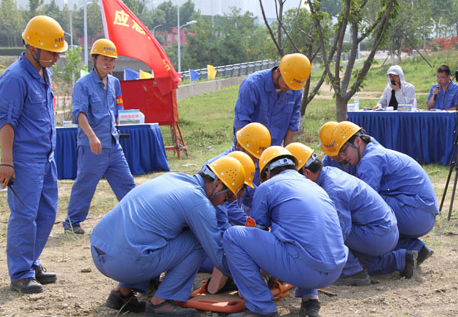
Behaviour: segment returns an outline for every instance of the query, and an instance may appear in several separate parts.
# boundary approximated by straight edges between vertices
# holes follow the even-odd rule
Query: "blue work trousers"
[[[304,252],[295,245],[290,243],[283,243],[270,232],[255,228],[239,226],[233,226],[226,231],[223,238],[223,243],[229,267],[233,278],[242,296],[247,301],[245,305],[249,311],[259,314],[266,314],[277,311],[271,292],[261,275],[260,269],[273,276],[283,281],[297,286],[296,297],[300,297],[304,295],[317,294],[317,289],[331,284],[340,276],[341,268],[333,272],[323,272],[311,267],[297,255]]]
[[[373,271],[378,271],[387,269],[393,271],[397,270],[398,266],[397,259],[391,252],[395,248],[398,243],[399,234],[397,226],[393,225],[390,230],[386,228],[380,229],[376,227],[353,226],[351,231],[345,242],[350,250],[348,259],[343,271],[343,275],[346,276],[352,275],[357,273],[364,268],[362,267],[369,268]]]
[[[42,252],[45,246],[55,221],[56,217],[58,198],[57,173],[56,165],[54,160],[42,163],[30,162],[15,162],[15,177],[12,187],[19,197],[19,200],[12,191],[8,188],[8,202],[11,212],[8,223],[7,236],[7,244],[6,249],[9,274],[12,282],[15,282],[27,278],[35,277],[35,273],[34,268],[40,265],[38,259]]]
[[[105,177],[119,201],[132,189],[135,187],[135,183],[126,160],[122,149],[119,143],[113,143],[111,149],[103,148],[101,154],[93,154],[88,146],[78,146],[78,157],[77,162],[78,166],[76,179],[73,185],[70,199],[68,207],[68,215],[63,224],[64,228],[67,229],[71,226],[79,226],[87,217],[92,199],[99,181],[103,177]]]
[[[394,210],[396,217],[400,236],[398,246],[394,249],[403,249],[420,251],[423,247],[425,243],[417,238],[424,236],[432,230],[435,224],[435,214],[425,211],[426,207],[422,208],[412,206],[405,204],[402,200],[398,198],[399,196],[393,197],[386,197],[386,203]]]
[[[169,240],[167,245],[160,249],[152,251],[140,258],[131,258],[121,249],[115,254],[99,254],[103,252],[97,252],[93,246],[91,248],[93,260],[98,270],[106,276],[120,282],[120,285],[134,289],[146,294],[150,281],[158,276],[163,272],[167,272],[158,289],[155,294],[158,298],[182,301],[187,301],[192,290],[193,283],[197,273],[198,268],[206,256],[200,244],[191,231],[184,231],[173,240]]]

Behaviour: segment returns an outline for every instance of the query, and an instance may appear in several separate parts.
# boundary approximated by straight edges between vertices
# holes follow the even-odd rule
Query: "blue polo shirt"
[[[433,92],[432,94],[433,89],[437,87],[439,88],[439,92],[436,99],[433,109],[437,109],[446,110],[457,105],[458,105],[458,85],[451,80],[450,79],[450,83],[445,91],[444,91],[440,85],[436,84],[431,87],[428,99],[427,98],[426,104],[432,98]]]
[[[107,86],[106,90],[103,83],[96,74],[93,69],[89,74],[82,77],[77,81],[73,89],[72,99],[73,105],[72,113],[73,115],[73,123],[78,123],[78,117],[80,113],[84,113],[87,117],[90,125],[96,135],[102,144],[102,148],[111,148],[113,137],[118,143],[119,135],[115,127],[115,117],[117,116],[116,93],[117,83],[118,79],[110,75],[107,76]],[[78,127],[77,145],[90,146],[88,138],[82,129]]]
[[[272,72],[275,68],[256,72],[245,78],[240,87],[235,109],[234,126],[234,132],[238,129],[252,122],[258,122],[267,127],[271,135],[271,145],[281,145],[288,129],[298,132],[300,116],[300,108],[302,97],[302,90],[291,90],[277,94],[272,78]]]
[[[53,159],[56,140],[56,136],[53,107],[53,94],[51,86],[51,78],[52,72],[47,68],[44,69],[50,82],[46,83],[37,71],[25,57],[23,52],[18,60],[11,64],[7,69],[0,77],[0,128],[7,124],[11,124],[14,130],[13,158],[15,162],[19,161],[26,162],[30,161],[42,163],[47,161]]]

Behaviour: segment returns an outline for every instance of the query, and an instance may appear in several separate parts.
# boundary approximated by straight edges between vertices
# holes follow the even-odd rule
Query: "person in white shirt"
[[[372,108],[375,110],[381,108],[391,107],[395,110],[397,110],[398,104],[411,104],[414,108],[416,107],[415,88],[413,85],[405,81],[403,71],[401,67],[397,65],[394,65],[389,68],[387,72],[388,82],[382,95],[376,106]]]

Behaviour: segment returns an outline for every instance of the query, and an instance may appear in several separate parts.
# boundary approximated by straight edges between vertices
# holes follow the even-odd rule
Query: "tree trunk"
[[[347,115],[347,101],[343,98],[340,95],[336,94],[336,111],[337,121],[339,122],[343,121],[348,120]]]

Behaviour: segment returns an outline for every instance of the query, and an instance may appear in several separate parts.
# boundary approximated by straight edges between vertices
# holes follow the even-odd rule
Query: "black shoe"
[[[35,278],[40,284],[44,284],[55,283],[57,279],[57,277],[55,273],[50,273],[46,272],[46,268],[40,266],[35,268]]]
[[[417,265],[418,251],[408,250],[406,252],[405,266],[404,270],[400,273],[401,277],[406,277],[404,278],[409,279],[413,277],[415,270]]]
[[[352,286],[359,286],[370,285],[371,283],[371,279],[367,271],[367,269],[363,269],[363,270],[353,275],[341,277],[334,282],[333,285]]]
[[[123,295],[118,291],[112,291],[106,301],[105,306],[119,311],[126,312],[140,313],[145,311],[145,301],[139,301],[136,297],[134,292],[132,291],[127,295]]]
[[[79,225],[75,225],[68,228],[64,229],[64,232],[67,233],[81,234],[81,235],[85,233],[84,229],[80,226]]]
[[[165,300],[163,303],[156,305],[149,303],[146,305],[144,317],[159,317],[170,316],[189,317],[198,316],[197,310],[192,308],[184,308],[177,306],[175,302],[171,300]]]
[[[429,246],[425,244],[421,250],[419,251],[417,259],[417,266],[419,266],[427,259],[434,254],[434,250],[429,247]]]
[[[318,317],[319,317],[320,303],[318,299],[308,299],[310,300],[302,301],[300,311],[301,316]]]
[[[245,310],[245,311],[238,313],[231,314],[226,316],[227,317],[279,317],[279,316],[278,312],[274,312],[267,314],[264,315],[255,313],[248,310]]]
[[[17,282],[12,282],[9,288],[13,291],[19,292],[21,293],[28,294],[41,293],[43,290],[42,285],[39,283],[33,278],[26,278]]]

